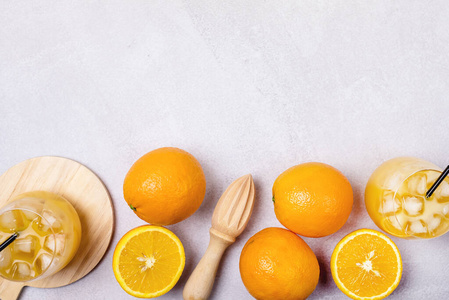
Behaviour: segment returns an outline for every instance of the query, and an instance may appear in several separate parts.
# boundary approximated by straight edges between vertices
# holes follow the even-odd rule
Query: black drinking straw
[[[0,245],[0,253],[3,250],[9,245],[17,238],[19,234],[17,232],[12,235],[5,241]]]
[[[426,194],[426,198],[427,198],[431,197],[434,192],[443,181],[445,178],[449,173],[449,164],[446,168],[427,192]]]

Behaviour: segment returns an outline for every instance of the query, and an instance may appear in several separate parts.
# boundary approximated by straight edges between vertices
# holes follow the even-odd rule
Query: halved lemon
[[[398,249],[392,240],[385,235],[377,231],[369,229],[361,229],[351,233],[343,238],[337,245],[331,257],[331,270],[334,281],[340,290],[349,297],[353,299],[368,299],[372,300],[383,299],[392,293],[398,285],[401,279],[402,271],[402,260]]]
[[[146,225],[133,229],[124,235],[118,243],[114,252],[113,259],[113,269],[115,277],[123,289],[128,293],[133,296],[141,298],[152,298],[160,296],[171,290],[175,285],[179,279],[183,271],[185,264],[185,254],[183,246],[178,237],[171,231],[163,227]]]

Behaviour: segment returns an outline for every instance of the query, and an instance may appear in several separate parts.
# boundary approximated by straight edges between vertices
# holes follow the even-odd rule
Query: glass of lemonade
[[[441,174],[443,170],[431,163],[421,159],[410,157],[400,157],[386,161],[375,170],[368,181],[365,192],[365,202],[368,213],[377,226],[388,233],[401,238],[434,238],[442,235],[449,230],[449,180],[447,176],[430,198],[426,198],[425,194]]]
[[[22,194],[16,197],[0,210],[0,244],[15,232],[20,235],[0,253],[0,276],[8,280],[17,281],[27,281],[44,278],[57,272],[67,265],[75,254],[79,246],[81,237],[81,224],[77,213],[73,206],[64,198],[53,193],[42,191],[35,191]]]

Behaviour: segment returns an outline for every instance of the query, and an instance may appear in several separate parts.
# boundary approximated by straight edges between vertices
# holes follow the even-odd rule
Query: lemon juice
[[[432,163],[417,158],[407,157],[400,157],[388,161],[379,166],[371,176],[368,182],[365,192],[365,202],[368,213],[377,226],[392,235],[404,238],[431,238],[439,236],[449,231],[449,179],[445,179],[435,191],[431,197],[426,198],[426,193],[441,174],[441,169]]]
[[[36,191],[20,195],[0,210],[0,243],[16,232],[20,235],[0,253],[0,275],[6,279],[16,281],[27,281],[52,275],[68,264],[77,251],[81,237],[81,225],[77,212],[69,202],[62,197],[52,193],[41,191]]]

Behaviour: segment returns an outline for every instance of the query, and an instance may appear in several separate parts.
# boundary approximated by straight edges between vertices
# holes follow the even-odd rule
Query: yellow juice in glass
[[[81,224],[77,212],[69,202],[62,197],[52,193],[41,191],[36,191],[19,195],[0,210],[0,242],[4,241],[16,231],[20,235],[0,253],[0,276],[6,279],[14,281],[26,281],[43,278],[56,273],[68,264],[77,251],[81,237]]]
[[[365,202],[368,213],[377,226],[388,233],[401,238],[431,238],[440,236],[449,230],[449,178],[445,179],[435,191],[431,197],[427,199],[425,195],[427,191],[436,180],[442,171],[438,166],[421,159],[410,157],[399,157],[385,162],[374,171],[367,184],[365,192]]]

